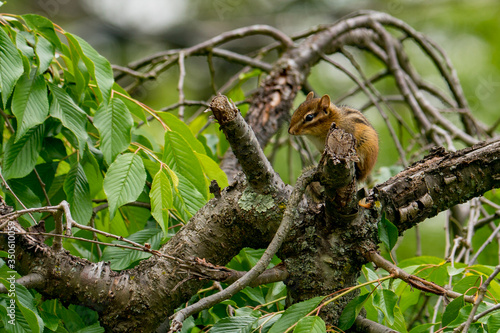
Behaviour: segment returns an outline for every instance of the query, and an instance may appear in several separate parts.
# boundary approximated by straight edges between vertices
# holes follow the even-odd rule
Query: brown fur
[[[359,182],[365,180],[372,170],[375,164],[378,154],[378,135],[371,125],[360,111],[347,107],[338,107],[331,103],[329,95],[325,95],[320,98],[314,98],[314,93],[310,92],[305,100],[297,109],[293,114],[288,132],[293,135],[304,135],[311,139],[320,152],[324,150],[327,135],[332,123],[335,122],[337,127],[353,135],[356,140],[356,150],[360,161],[356,164],[357,172],[356,177]]]

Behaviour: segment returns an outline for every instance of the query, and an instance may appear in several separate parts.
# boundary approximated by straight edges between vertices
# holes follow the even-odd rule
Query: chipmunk
[[[314,93],[310,92],[307,96],[305,101],[299,106],[292,116],[290,126],[288,130],[289,134],[294,135],[305,135],[311,140],[320,152],[324,151],[326,138],[332,123],[335,122],[337,127],[353,135],[356,140],[356,151],[360,160],[356,164],[356,179],[359,181],[364,181],[372,170],[376,161],[379,149],[377,133],[365,117],[360,111],[344,106],[338,107],[331,103],[329,95],[325,95],[320,98],[314,98]]]

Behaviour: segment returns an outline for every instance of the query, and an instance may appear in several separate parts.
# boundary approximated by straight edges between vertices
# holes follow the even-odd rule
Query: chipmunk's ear
[[[312,91],[310,92],[309,92],[306,98],[306,101],[308,101],[314,98],[314,92]]]
[[[330,106],[330,99],[329,95],[323,95],[321,98],[320,102],[320,106],[322,110],[327,111]]]

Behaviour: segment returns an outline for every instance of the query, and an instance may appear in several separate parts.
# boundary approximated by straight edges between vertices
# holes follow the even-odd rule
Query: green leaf
[[[375,272],[375,271],[366,266],[362,266],[362,271],[365,277],[366,281],[371,281],[378,280],[379,278],[379,277]],[[374,287],[370,285],[368,287],[367,285],[367,290],[370,291],[376,287]]]
[[[35,55],[32,45],[35,45],[35,36],[27,32],[23,31],[19,31],[16,35],[16,46],[25,58],[30,59],[28,60],[34,59]],[[25,63],[25,67],[26,65],[26,61],[23,59]],[[28,68],[32,66],[30,64],[30,66]],[[26,70],[25,73],[27,72]]]
[[[271,327],[281,318],[282,314],[280,313],[275,313],[268,316],[264,316],[260,317],[258,322],[257,323],[257,327],[259,328],[258,332],[268,333]]]
[[[459,296],[452,301],[448,304],[442,318],[442,326],[447,326],[457,318],[460,312],[460,309],[465,306],[464,296]]]
[[[31,74],[25,73],[18,81],[13,95],[12,104],[12,111],[17,120],[16,142],[20,138],[31,128],[44,122],[49,112],[49,105],[45,80],[42,75],[36,75],[36,71],[32,71]]]
[[[87,225],[92,215],[92,205],[89,184],[82,165],[77,162],[72,165],[71,169],[67,175],[64,184],[64,191],[66,194],[68,203],[70,204],[70,208],[73,219],[80,224]]]
[[[183,322],[182,329],[180,333],[192,333],[197,331],[192,330],[196,325],[193,316],[190,316]]]
[[[454,267],[451,266],[451,265],[446,267],[448,272],[449,276],[454,276],[463,273],[463,272],[465,269],[465,267],[460,268]]]
[[[22,59],[16,47],[2,27],[0,29],[0,89],[4,108],[6,107],[8,99],[11,94],[15,84],[24,71]]]
[[[75,332],[76,333],[104,333],[105,331],[103,327],[101,327],[99,323],[95,323],[91,325],[81,329]]]
[[[35,47],[36,59],[38,67],[37,74],[43,74],[47,70],[51,63],[54,58],[55,52],[55,48],[48,40],[41,36],[36,36],[36,43]]]
[[[55,31],[53,23],[48,19],[42,16],[33,14],[28,14],[26,15],[22,15],[22,17],[28,26],[32,29],[38,32],[46,38],[51,44],[55,46],[59,49],[61,49],[61,43]]]
[[[395,317],[394,314],[394,310],[397,305],[397,295],[393,291],[386,289],[381,290],[377,290],[374,294],[373,301],[373,305],[384,313],[385,316],[390,325],[394,324]]]
[[[421,293],[408,285],[406,283],[402,282],[396,291],[396,294],[400,297],[399,306],[400,308],[403,313],[411,306],[417,304]]]
[[[18,307],[32,332],[43,332],[44,324],[42,318],[40,317],[36,308],[34,305],[34,301],[33,297],[29,291],[23,286],[15,282],[13,296],[14,297],[16,306]],[[3,278],[0,278],[0,281],[9,291],[11,287],[11,282]],[[20,319],[16,315],[16,321]]]
[[[407,325],[405,319],[402,313],[401,312],[399,307],[395,307],[394,310],[394,319],[395,317],[394,323],[389,326],[391,328],[398,332],[404,333],[408,333],[407,327],[406,329]]]
[[[79,50],[79,44],[75,41],[71,42],[68,37],[68,44],[66,52],[61,57],[66,65],[66,68],[63,68],[63,73],[66,89],[71,89],[71,94],[75,100],[79,101],[81,96],[83,96],[86,92],[90,92],[89,87],[90,79],[90,74],[87,68],[81,58],[81,50]],[[96,86],[96,94],[99,94],[99,90]]]
[[[457,317],[450,323],[446,324],[448,328],[456,327],[467,321],[473,306],[472,304],[466,304],[465,306],[459,309],[459,313]],[[481,305],[480,305],[477,312],[479,313],[482,312],[481,307]],[[470,329],[469,332],[471,331]]]
[[[365,294],[357,297],[350,301],[343,311],[339,319],[339,327],[342,331],[349,329],[353,325],[356,318],[360,312],[364,304],[370,295],[371,294]]]
[[[99,165],[95,157],[90,151],[89,147],[86,146],[81,162],[84,170],[89,184],[90,190],[90,194],[91,198],[96,196],[102,191],[103,187],[103,176]]]
[[[389,251],[393,249],[397,241],[399,236],[397,227],[395,225],[385,218],[385,214],[384,212],[381,221],[379,222],[378,229],[379,238]]]
[[[112,87],[114,83],[113,72],[109,61],[98,53],[93,47],[80,37],[69,33],[65,33],[69,43],[77,50],[87,69],[91,77],[99,89],[94,90],[99,98],[101,103],[108,104],[111,94]]]
[[[14,143],[14,137],[12,136],[6,144],[3,162],[3,174],[6,179],[13,178],[21,178],[29,174],[35,166],[40,152],[42,148],[43,140],[45,129],[43,124],[32,128],[22,137],[18,141]]]
[[[436,324],[431,323],[427,323],[427,324],[420,325],[413,328],[409,333],[420,333],[429,332],[429,328],[435,325]]]
[[[212,333],[251,333],[253,324],[259,319],[254,317],[248,316],[235,316],[233,317],[227,317],[217,321],[210,331]]]
[[[283,282],[276,282],[272,284],[271,284],[266,294],[265,299],[265,303],[274,303],[269,305],[268,304],[267,308],[270,309],[275,306],[279,306],[279,304],[276,304],[274,301],[287,295],[287,291],[286,286]]]
[[[479,288],[481,284],[481,280],[479,276],[475,275],[470,275],[472,276],[467,276],[464,278],[460,280],[453,285],[453,290],[462,294],[473,295],[476,293],[476,288]]]
[[[123,248],[107,246],[103,252],[102,261],[110,261],[112,270],[123,270],[135,263],[151,256],[151,253],[144,252],[140,250],[135,250]],[[161,229],[143,229],[127,237],[127,239],[144,245],[146,243],[150,244],[152,249],[157,250],[160,246],[162,237],[162,233]],[[130,244],[122,241],[114,241],[111,243],[130,246]]]
[[[215,161],[206,155],[197,153],[195,153],[199,160],[203,168],[204,173],[206,174],[208,178],[212,180],[216,180],[218,184],[222,189],[228,186],[228,181],[227,176],[225,173]]]
[[[159,224],[163,230],[164,236],[167,236],[168,230],[169,210],[173,208],[173,204],[172,187],[168,176],[166,171],[163,168],[158,171],[158,173],[154,176],[150,193],[151,208],[151,212],[153,216]]]
[[[11,193],[6,193],[7,199],[7,203],[13,207],[17,210],[25,209],[25,207],[30,208],[34,208],[43,207],[39,197],[34,193],[32,188],[26,182],[26,178],[21,179],[10,179],[8,182],[9,185],[18,198],[25,206],[24,208],[19,201],[13,196],[11,197]],[[42,213],[35,213],[26,214],[19,218],[19,219],[27,222],[27,225],[33,226],[38,222],[42,215]]]
[[[305,316],[316,308],[325,297],[316,297],[293,305],[288,308],[280,319],[273,325],[269,331],[269,333],[281,333],[285,331]]]
[[[111,164],[105,177],[103,186],[108,199],[110,218],[112,220],[118,208],[127,203],[136,200],[143,190],[146,179],[146,174],[142,160],[138,155],[130,153],[118,156],[112,164]]]
[[[58,317],[51,313],[49,313],[40,308],[40,315],[43,320],[45,327],[52,331],[56,331],[59,325],[60,320]]]
[[[262,304],[267,303],[263,294],[263,290],[260,288],[245,287],[241,292],[242,293],[249,297],[252,300],[260,304]]]
[[[32,332],[43,332],[44,324],[42,318],[40,317],[36,308],[34,305],[34,301],[33,297],[29,291],[23,286],[16,283],[16,304],[20,309],[23,315],[28,323],[30,327]]]
[[[131,131],[133,124],[133,120],[131,115],[125,104],[119,99],[113,98],[109,104],[109,105],[102,103],[96,113],[94,119],[94,124],[99,131],[101,138],[101,143],[100,148],[104,155],[106,161],[111,164],[118,154],[124,151],[129,146],[131,139]]]
[[[311,316],[303,318],[297,323],[297,325],[293,332],[296,333],[321,333],[326,332],[326,326],[324,321],[318,316]]]
[[[61,320],[64,328],[69,332],[75,332],[85,327],[85,324],[81,316],[73,309],[71,305],[67,308],[63,306],[58,301],[57,307],[55,308],[57,315]]]
[[[184,138],[191,148],[194,151],[201,154],[207,154],[203,145],[194,135],[189,127],[183,122],[177,118],[177,117],[170,113],[160,113],[160,118],[165,121],[170,130],[179,134]]]
[[[247,271],[251,269],[259,260],[262,256],[266,249],[259,249],[243,248],[238,255],[233,258],[227,265],[227,267],[236,270]],[[281,261],[275,256],[274,256],[268,268],[272,267]]]
[[[402,260],[398,265],[399,267],[403,268],[411,266],[430,265],[440,265],[446,262],[441,258],[430,256],[420,256],[418,257],[414,257]]]
[[[191,215],[204,205],[208,199],[208,184],[203,172],[200,162],[186,140],[180,134],[169,131],[165,133],[165,142],[163,160],[177,175],[179,180],[178,190],[184,203],[185,203],[187,211]]]
[[[66,91],[54,84],[49,83],[49,88],[53,96],[50,109],[50,114],[61,121],[63,125],[75,135],[78,140],[80,150],[82,150],[88,137],[87,130],[86,132],[87,115],[73,100]]]
[[[113,86],[114,94],[114,98],[117,98],[124,102],[127,107],[133,115],[134,115],[142,121],[147,124],[148,122],[147,116],[145,111],[141,103],[136,103],[133,98],[131,98],[127,91],[126,91],[119,85],[115,82]]]
[[[490,316],[488,318],[487,322],[488,332],[499,332],[500,330],[500,314],[497,310],[497,312],[492,312],[494,313]]]

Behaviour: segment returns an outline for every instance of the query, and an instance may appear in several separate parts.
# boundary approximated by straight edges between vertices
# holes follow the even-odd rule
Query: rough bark
[[[60,298],[63,302],[83,304],[99,312],[102,324],[117,331],[148,331],[157,325],[178,306],[189,299],[205,282],[196,280],[186,280],[190,276],[177,273],[177,263],[155,255],[135,268],[120,273],[112,272],[105,263],[92,263],[70,255],[63,251],[56,253],[51,248],[31,236],[22,234],[16,237],[17,255],[17,270],[22,274],[36,272],[51,282],[36,289],[47,298]],[[316,204],[305,205],[305,200],[303,206],[298,207],[296,223],[280,255],[284,259],[289,275],[287,282],[294,301],[355,285],[357,275],[356,271],[366,260],[362,256],[368,248],[373,248],[377,241],[373,227],[381,211],[373,209],[356,216],[339,216],[338,223],[328,224],[323,209]],[[440,152],[411,167],[375,189],[369,197],[387,207],[387,214],[403,230],[455,204],[479,195],[499,185],[500,157],[500,141],[494,141],[452,153]],[[245,246],[256,248],[265,247],[273,235],[281,218],[290,187],[284,187],[275,192],[273,205],[267,209],[242,209],[241,198],[248,189],[244,179],[239,179],[235,184],[222,191],[221,199],[213,199],[195,215],[189,223],[161,249],[162,253],[181,258],[203,258],[212,263],[222,265],[226,263]],[[442,178],[442,191],[430,191],[426,194],[433,201],[432,209],[416,209],[419,213],[413,219],[402,221],[393,213],[411,205],[420,197],[413,186],[415,179],[425,180]],[[446,183],[445,180],[464,175],[479,168],[482,172],[481,182],[474,178],[468,181]],[[457,185],[462,194],[446,201],[442,194],[458,190]],[[338,305],[328,318],[336,318],[343,305]],[[390,193],[391,188],[398,188],[397,196]],[[2,248],[6,247],[6,237],[2,237]],[[388,200],[391,196],[399,200]]]
[[[405,230],[428,218],[436,215],[444,209],[467,201],[484,193],[483,188],[498,188],[500,184],[500,141],[484,142],[456,152],[445,152],[442,148],[434,150],[431,154],[384,183],[376,186],[369,197],[369,201],[378,202],[386,213],[386,217],[396,225],[401,233]]]

